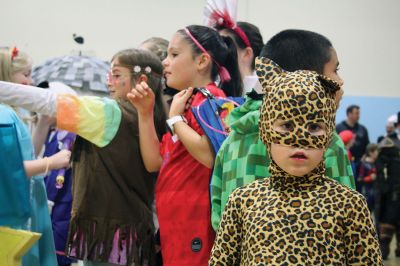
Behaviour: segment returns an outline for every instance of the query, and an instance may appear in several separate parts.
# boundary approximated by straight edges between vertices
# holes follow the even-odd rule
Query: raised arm
[[[181,121],[174,124],[174,129],[175,133],[188,151],[195,159],[207,167],[212,168],[214,164],[214,160],[215,156],[214,151],[212,145],[210,141],[206,135],[200,135],[193,129],[189,125],[182,121]],[[184,112],[188,101],[192,95],[193,91],[193,87],[180,92],[175,95],[171,105],[169,116],[170,118],[175,116],[182,115]]]
[[[52,116],[54,117],[56,113],[57,97],[55,93],[49,90],[45,90],[37,87],[12,83],[8,82],[0,81],[0,102],[10,105],[22,107],[30,111]]]
[[[141,155],[145,166],[148,172],[156,172],[160,169],[162,161],[162,157],[160,153],[160,145],[156,131],[154,123],[154,117],[153,112],[155,101],[155,96],[152,90],[148,86],[145,82],[138,83],[127,96],[132,105],[136,108],[138,113],[139,133]]]
[[[53,117],[57,117],[57,127],[64,130],[75,133],[80,136],[100,147],[106,146],[115,136],[119,128],[121,120],[121,111],[116,101],[111,99],[91,96],[84,96],[80,97],[68,94],[58,95],[50,90],[29,86],[0,81],[0,101],[7,104],[22,107],[28,110]]]

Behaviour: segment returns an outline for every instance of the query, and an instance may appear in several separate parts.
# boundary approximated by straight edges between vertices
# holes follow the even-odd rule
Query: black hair
[[[163,98],[162,99],[163,89],[162,76],[163,72],[163,68],[160,60],[155,54],[150,51],[142,49],[127,49],[119,52],[113,56],[112,61],[118,59],[119,63],[124,66],[132,70],[132,79],[133,84],[136,83],[137,78],[142,74],[146,75],[148,79],[147,82],[149,86],[153,91],[155,95],[154,114],[154,123],[155,123],[158,136],[160,137],[166,132],[166,128],[165,124],[166,116]],[[134,73],[132,69],[136,66],[140,66],[141,69],[138,73]],[[152,68],[150,73],[145,72],[146,67]]]
[[[357,105],[351,105],[347,107],[346,111],[346,115],[348,115],[348,114],[353,112],[354,108],[355,109],[359,110],[361,108]]]
[[[315,71],[318,73],[323,74],[325,64],[330,61],[332,44],[325,36],[314,32],[304,30],[288,29],[280,32],[274,36],[266,43],[261,52],[260,56],[268,58],[272,60],[284,69],[288,71],[305,70]]]
[[[248,39],[252,48],[254,57],[253,59],[258,56],[259,56],[260,53],[264,45],[263,38],[258,27],[253,24],[246,22],[239,21],[236,26],[240,27]],[[220,25],[215,28],[219,31],[221,30],[225,30],[229,32],[231,37],[232,37],[237,47],[241,49],[245,49],[247,46],[243,39],[233,30]],[[255,61],[253,60],[252,61],[252,69],[254,70],[255,65]]]
[[[228,71],[231,77],[231,80],[223,83],[220,86],[227,96],[241,96],[242,92],[242,82],[239,68],[237,60],[237,54],[236,47],[233,41],[230,37],[223,37],[219,35],[217,31],[209,27],[198,25],[192,25],[187,27],[187,28],[192,35],[219,65],[225,67]],[[185,30],[179,30],[179,32],[187,42],[191,45],[193,53],[196,55],[203,53],[200,49],[186,33]],[[216,63],[212,60],[211,78],[215,81],[219,73],[219,69]]]

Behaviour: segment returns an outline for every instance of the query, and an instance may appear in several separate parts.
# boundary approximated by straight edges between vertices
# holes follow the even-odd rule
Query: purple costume
[[[72,173],[71,168],[65,170],[64,177],[64,182],[62,186],[57,185],[57,177],[60,173],[61,170],[52,170],[45,178],[45,183],[47,192],[48,200],[54,203],[51,214],[51,218],[58,263],[59,266],[69,265],[76,261],[65,256],[65,249],[68,233],[69,224],[71,216],[72,196]],[[65,136],[61,136],[64,131],[56,130],[51,130],[48,135],[45,145],[45,149],[44,156],[50,156],[58,152],[65,142],[73,143],[75,136],[72,132]]]

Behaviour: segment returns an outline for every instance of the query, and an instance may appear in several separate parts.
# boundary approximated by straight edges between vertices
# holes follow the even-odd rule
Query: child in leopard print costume
[[[259,180],[234,191],[225,209],[209,263],[211,265],[383,265],[376,232],[366,203],[362,195],[335,181],[326,177],[323,159],[323,152],[328,146],[335,127],[335,116],[336,106],[334,98],[339,85],[326,77],[311,71],[286,72],[268,58],[256,58],[256,72],[266,93],[260,112],[260,136],[271,156],[270,178]]]

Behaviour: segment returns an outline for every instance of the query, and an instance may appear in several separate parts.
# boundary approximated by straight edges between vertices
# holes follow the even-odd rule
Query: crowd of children
[[[68,88],[60,91],[32,86],[30,58],[16,48],[0,49],[0,124],[13,123],[16,127],[18,144],[23,152],[23,166],[30,183],[31,216],[22,223],[7,226],[42,233],[41,240],[24,257],[24,265],[65,266],[82,259],[85,265],[280,265],[380,265],[389,253],[389,245],[396,228],[400,227],[398,214],[400,186],[395,176],[399,171],[400,139],[394,134],[387,136],[377,145],[370,144],[357,172],[362,187],[361,194],[356,191],[350,148],[355,139],[351,131],[335,132],[335,115],[343,93],[343,81],[338,73],[339,59],[333,44],[324,35],[304,30],[283,30],[264,43],[259,29],[251,23],[234,21],[233,16],[215,11],[211,26],[191,25],[178,30],[169,41],[151,37],[138,47],[120,51],[111,58],[111,68],[107,81],[110,97],[79,96]],[[244,97],[244,103],[226,114],[211,112],[225,129],[221,133],[194,111],[216,97],[228,101],[233,97]],[[219,150],[215,150],[208,129],[226,137]],[[33,143],[27,125],[35,131]],[[44,143],[44,156],[39,156]],[[370,212],[375,212],[375,225]]]

